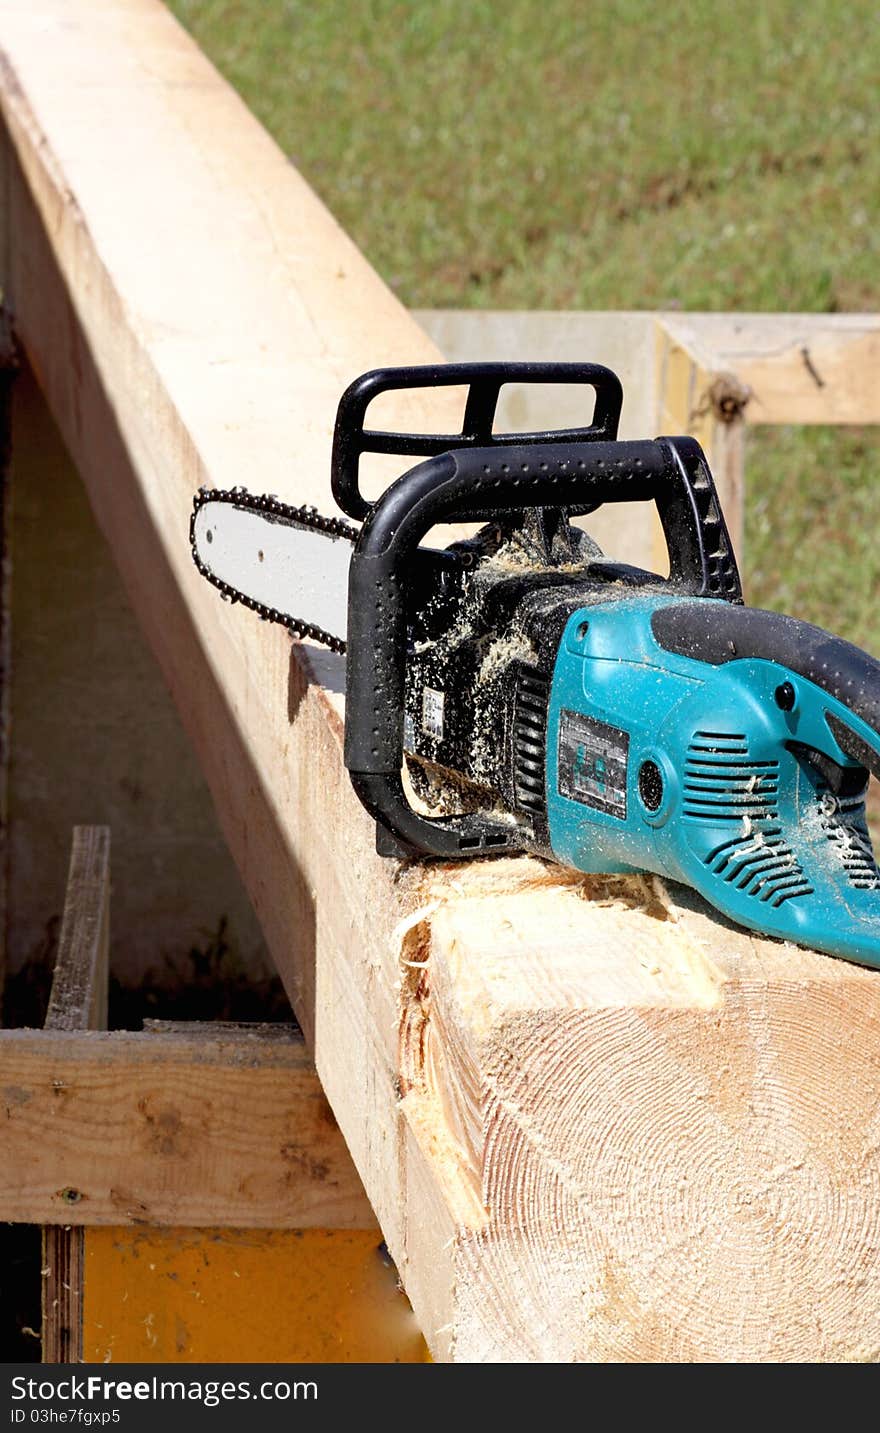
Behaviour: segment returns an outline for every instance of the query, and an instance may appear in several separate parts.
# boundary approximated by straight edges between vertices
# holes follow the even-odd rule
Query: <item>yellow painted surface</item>
[[[712,380],[712,374],[700,366],[693,356],[672,339],[659,324],[657,334],[657,365],[658,431],[662,433],[689,434],[698,440],[706,451],[710,453],[715,419],[707,399],[707,392]]]
[[[260,1231],[93,1227],[85,1230],[84,1359],[90,1362],[428,1362],[427,1350],[405,1295],[399,1290],[395,1268],[379,1248],[375,1231]]]

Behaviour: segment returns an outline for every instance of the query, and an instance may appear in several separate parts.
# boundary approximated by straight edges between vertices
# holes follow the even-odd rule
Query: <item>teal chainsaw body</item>
[[[651,871],[696,888],[722,913],[749,928],[867,963],[880,964],[880,884],[865,817],[866,770],[851,752],[880,754],[878,732],[858,713],[859,697],[849,706],[832,693],[854,675],[862,655],[811,627],[747,608],[714,611],[715,602],[683,605],[674,598],[651,596],[584,607],[571,615],[553,669],[548,706],[546,788],[549,844],[556,859],[582,871]],[[737,633],[725,655],[702,639],[717,620]],[[770,645],[780,654],[772,659],[747,653]]]
[[[595,364],[486,364],[374,371],[352,383],[339,404],[332,461],[332,492],[349,522],[246,493],[203,491],[196,499],[190,536],[197,566],[223,593],[294,632],[347,652],[345,758],[354,789],[377,823],[377,847],[385,856],[454,859],[528,851],[585,872],[652,872],[695,888],[726,917],[754,930],[880,967],[880,878],[866,824],[868,774],[880,775],[880,662],[808,623],[744,606],[734,553],[705,456],[692,438],[618,441],[622,391],[615,375]],[[644,571],[606,557],[575,521],[601,505],[653,501],[666,539],[668,574]],[[581,428],[512,435],[494,432],[499,393],[508,383],[579,383],[595,392],[592,420]],[[407,434],[368,430],[364,419],[371,401],[384,390],[451,386],[468,386],[461,433]],[[359,489],[359,463],[365,450],[421,458],[373,503]],[[483,524],[473,536],[438,549],[425,541],[439,523]]]

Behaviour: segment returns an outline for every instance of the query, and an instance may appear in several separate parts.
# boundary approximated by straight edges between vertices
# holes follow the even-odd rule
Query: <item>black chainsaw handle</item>
[[[350,563],[345,758],[355,788],[369,811],[413,852],[458,859],[486,849],[520,849],[527,834],[517,826],[474,815],[448,819],[423,818],[409,806],[401,782],[407,643],[408,592],[416,566],[427,558],[417,550],[422,539],[436,523],[496,519],[543,507],[575,513],[607,501],[656,501],[669,550],[671,588],[684,595],[721,597],[741,602],[739,576],[709,470],[699,445],[690,438],[662,438],[655,441],[566,443],[460,450],[429,459],[398,479],[369,512]]]
[[[361,453],[370,452],[428,458],[459,449],[496,448],[514,443],[522,447],[547,442],[610,440],[616,439],[623,399],[622,385],[615,372],[599,364],[584,362],[474,362],[450,364],[383,368],[364,373],[349,386],[338,403],[331,462],[331,484],[334,497],[341,510],[356,521],[366,518],[373,504],[362,496],[358,482]],[[501,388],[511,384],[537,385],[558,384],[583,386],[595,392],[591,422],[579,427],[509,435],[492,432]],[[365,429],[367,408],[379,394],[389,391],[439,388],[465,385],[468,389],[461,432],[450,434],[403,433]]]
[[[741,585],[732,546],[709,468],[699,444],[689,436],[651,440],[514,445],[447,452],[415,467],[392,484],[367,514],[356,548],[357,553],[397,552],[404,564],[430,528],[439,523],[496,520],[536,508],[559,509],[570,516],[592,511],[603,503],[655,501],[669,552],[669,584],[687,595],[722,597],[734,603],[742,600]]]

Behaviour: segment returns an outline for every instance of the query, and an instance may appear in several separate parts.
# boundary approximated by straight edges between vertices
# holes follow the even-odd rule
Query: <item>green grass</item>
[[[658,307],[833,310],[873,307],[880,293],[880,145],[877,141],[877,75],[880,68],[880,13],[872,0],[759,0],[727,6],[701,0],[307,0],[173,0],[173,8],[386,277],[410,306]]]
[[[749,602],[778,609],[831,628],[880,656],[880,512],[876,496],[880,466],[880,436],[875,429],[833,429],[766,428],[751,431],[747,465],[746,542]]]
[[[880,14],[873,0],[756,0],[728,6],[697,0],[270,0],[173,0],[170,4],[405,302],[412,306],[752,309],[824,311],[876,309],[880,295],[880,151],[876,77],[880,69]],[[749,468],[747,537],[749,598],[821,622],[880,653],[880,613],[875,612],[878,518],[871,498],[880,452],[869,435],[802,431],[754,434]]]

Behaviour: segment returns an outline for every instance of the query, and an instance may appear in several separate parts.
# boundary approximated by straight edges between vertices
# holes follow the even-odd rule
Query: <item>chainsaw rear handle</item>
[[[824,724],[806,748],[810,756],[839,764],[841,753],[862,770],[854,774],[854,790],[861,790],[869,773],[880,781],[880,662],[852,644],[808,622],[758,608],[725,606],[708,609],[694,602],[660,608],[651,619],[652,632],[659,645],[668,652],[720,667],[735,661],[768,660],[821,690],[829,699],[824,712]],[[777,699],[786,711],[796,711],[797,688],[789,682],[778,690]],[[833,790],[839,778],[830,768],[825,773]]]
[[[375,369],[356,379],[343,394],[338,406],[331,459],[331,487],[340,510],[358,521],[365,518],[373,505],[361,495],[359,483],[360,458],[363,452],[429,457],[460,449],[508,447],[513,441],[520,447],[549,442],[609,441],[616,439],[623,399],[622,385],[616,374],[602,365],[583,362],[476,362]],[[591,423],[581,427],[516,434],[494,434],[493,426],[501,388],[512,383],[528,385],[567,384],[593,389],[595,397]],[[467,385],[468,391],[461,432],[454,434],[417,434],[365,429],[366,409],[381,392]]]
[[[671,589],[684,595],[742,601],[739,575],[709,469],[698,443],[688,438],[662,438],[655,441],[531,444],[453,451],[427,460],[398,479],[368,513],[350,564],[345,759],[355,789],[368,810],[413,853],[461,859],[482,850],[521,849],[527,837],[521,828],[476,814],[448,819],[423,818],[410,807],[401,782],[407,643],[408,592],[417,563],[431,559],[418,551],[421,540],[436,523],[496,519],[532,508],[556,508],[568,513],[586,511],[608,501],[656,501],[669,552]]]

